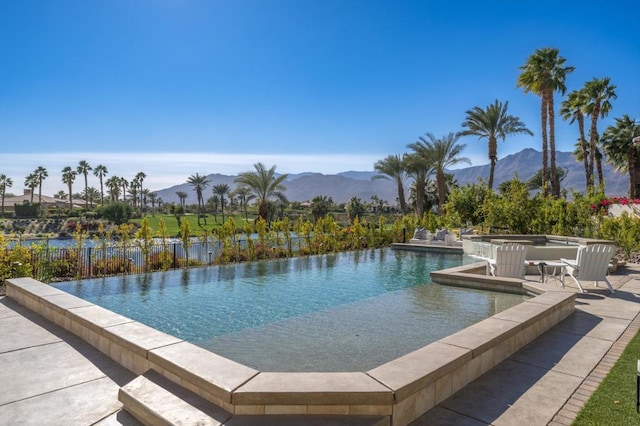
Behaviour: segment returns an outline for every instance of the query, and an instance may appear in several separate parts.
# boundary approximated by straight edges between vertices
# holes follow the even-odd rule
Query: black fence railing
[[[12,276],[30,276],[46,282],[60,280],[81,279],[124,274],[132,274],[213,264],[220,249],[220,245],[217,241],[211,242],[202,242],[198,241],[191,244],[186,250],[180,242],[173,242],[164,244],[156,243],[143,247],[135,245],[125,246],[89,247],[34,247],[28,248],[28,258],[12,263]]]

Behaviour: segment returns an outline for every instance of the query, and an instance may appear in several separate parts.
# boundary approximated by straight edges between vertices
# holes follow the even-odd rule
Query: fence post
[[[92,247],[87,247],[88,255],[88,278],[92,278],[93,277],[92,268],[92,256],[91,258],[92,251]]]
[[[177,243],[172,243],[173,245],[173,269],[176,269],[177,267],[176,250]]]

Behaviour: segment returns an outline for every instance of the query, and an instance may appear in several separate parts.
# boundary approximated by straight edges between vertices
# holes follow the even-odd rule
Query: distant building
[[[9,197],[5,197],[4,202],[4,207],[5,215],[15,213],[15,205],[26,204],[31,202],[32,197],[30,189],[24,189],[23,195]],[[42,195],[41,198],[42,208],[45,212],[53,207],[58,208],[69,208],[69,201],[56,198],[44,195]],[[73,202],[73,208],[84,208],[85,204],[85,200],[79,200],[75,199]],[[38,204],[39,200],[38,195],[34,193],[33,196],[33,202]]]

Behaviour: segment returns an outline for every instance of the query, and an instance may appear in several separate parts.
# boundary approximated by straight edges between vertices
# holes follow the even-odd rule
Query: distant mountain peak
[[[308,201],[319,195],[329,196],[337,203],[343,203],[354,196],[368,202],[375,195],[391,204],[395,203],[397,192],[395,183],[386,179],[371,179],[380,173],[373,171],[356,171],[352,170],[331,175],[314,172],[290,174],[284,184],[287,189],[284,195],[291,201]],[[508,155],[497,161],[494,178],[494,187],[505,181],[513,178],[516,173],[521,180],[526,181],[541,168],[542,154],[533,148],[526,148],[521,151]],[[584,169],[582,163],[577,162],[571,153],[558,151],[556,157],[557,166],[568,169],[562,184],[563,188],[584,192],[585,186]],[[607,195],[624,195],[628,189],[628,177],[617,172],[609,164],[603,164]],[[461,185],[478,183],[478,177],[488,179],[490,165],[486,164],[451,171],[456,181]],[[188,194],[187,203],[195,203],[197,199],[193,187],[186,183],[182,183],[156,192],[166,202],[180,202],[176,191],[183,191]],[[226,182],[232,190],[236,188],[235,177],[214,173],[207,176],[211,186]],[[204,194],[205,200],[213,195],[209,187]]]

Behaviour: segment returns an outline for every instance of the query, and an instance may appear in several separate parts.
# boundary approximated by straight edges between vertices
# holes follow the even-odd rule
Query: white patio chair
[[[567,272],[572,279],[576,282],[581,292],[585,292],[581,282],[588,281],[594,281],[597,288],[599,281],[604,281],[608,287],[611,293],[615,292],[607,278],[610,263],[614,253],[614,248],[610,245],[598,244],[578,248],[576,260],[571,260],[562,258],[561,262],[565,263]]]
[[[519,278],[524,279],[524,273],[526,254],[526,246],[519,244],[504,244],[496,248],[496,258],[487,260],[487,273],[494,276],[504,277]]]

